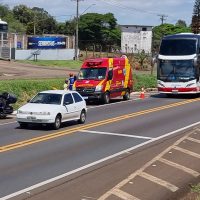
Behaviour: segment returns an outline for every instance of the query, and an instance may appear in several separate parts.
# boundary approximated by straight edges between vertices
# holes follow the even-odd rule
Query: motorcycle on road
[[[7,92],[2,92],[4,93],[0,93],[0,119],[2,119],[6,118],[6,116],[13,113],[13,107],[9,104],[13,104],[16,103],[17,99],[18,98],[14,95]]]

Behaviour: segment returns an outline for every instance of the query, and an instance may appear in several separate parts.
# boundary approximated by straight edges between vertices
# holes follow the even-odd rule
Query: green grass
[[[82,63],[82,61],[66,60],[40,60],[36,61],[30,60],[19,60],[21,61],[17,61],[15,62],[21,63],[25,63],[33,65],[49,67],[58,67],[72,69],[80,69],[80,67]]]
[[[155,75],[141,74],[134,74],[133,79],[134,77],[134,91],[140,91],[143,86],[145,89],[148,88],[155,88],[156,86],[157,80]]]
[[[63,89],[64,79],[65,78],[58,78],[56,79],[44,79],[24,80],[0,80],[0,93],[6,91],[10,93],[14,94],[17,96],[18,100],[16,104],[14,104],[14,108],[17,108],[27,102],[27,100],[34,96],[36,93],[45,90],[50,90],[54,88],[59,89]],[[156,87],[156,78],[155,76],[151,76],[146,74],[147,75],[134,75],[134,91],[140,91],[142,87],[147,88],[151,88]]]
[[[23,80],[1,80],[0,83],[0,92],[4,92],[5,91],[16,95],[18,99],[18,100],[15,105],[14,103],[14,108],[17,108],[25,103],[29,99],[34,96],[37,92],[45,90],[50,90],[54,88],[59,89],[63,89],[64,79],[62,78],[59,79],[47,79]]]
[[[196,185],[192,185],[191,187],[191,191],[196,193],[200,194],[200,183]]]

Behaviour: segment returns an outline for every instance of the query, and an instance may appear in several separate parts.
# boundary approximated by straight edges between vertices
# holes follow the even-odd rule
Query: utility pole
[[[35,36],[36,32],[36,14],[34,12],[34,19],[33,24],[34,28],[33,26],[34,30],[33,33]]]
[[[75,60],[78,60],[78,44],[79,46],[78,41],[78,37],[79,31],[78,33],[79,25],[79,1],[81,0],[76,0],[76,26],[75,41]]]
[[[169,16],[165,15],[161,14],[163,15],[157,15],[160,16],[161,22],[162,26],[164,22],[164,20],[167,20],[165,19]]]

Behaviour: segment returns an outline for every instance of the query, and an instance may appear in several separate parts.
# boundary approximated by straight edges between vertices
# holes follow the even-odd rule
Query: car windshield
[[[158,74],[157,72],[158,78],[159,80],[171,82],[184,82],[189,81],[195,79],[195,68],[193,63],[192,60],[161,60],[159,61],[158,70]]]
[[[160,50],[160,54],[163,55],[181,56],[182,55],[191,55],[196,53],[196,46],[197,40],[195,39],[171,39],[166,40],[164,39],[161,44]]]
[[[105,67],[103,68],[87,68],[81,69],[78,75],[78,79],[80,80],[81,79],[99,79],[97,80],[105,79],[106,74],[106,70],[107,68]]]
[[[61,103],[62,95],[60,94],[44,93],[39,93],[28,103],[36,103],[47,104],[51,104],[60,105]]]

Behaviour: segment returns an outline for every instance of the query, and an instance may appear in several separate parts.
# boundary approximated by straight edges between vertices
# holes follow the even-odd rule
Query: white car
[[[40,124],[51,124],[54,129],[59,129],[62,122],[74,120],[78,120],[79,123],[85,123],[87,110],[85,101],[79,93],[75,91],[55,90],[50,90],[48,91],[44,91],[40,92],[35,96],[26,104],[17,110],[17,115],[16,119],[19,124],[21,128],[25,128],[29,124],[37,123]]]

